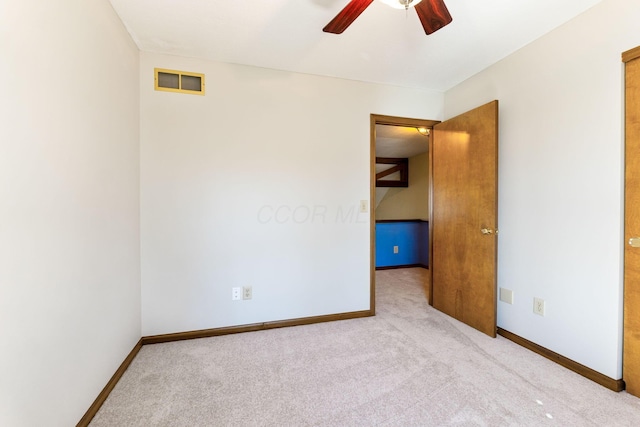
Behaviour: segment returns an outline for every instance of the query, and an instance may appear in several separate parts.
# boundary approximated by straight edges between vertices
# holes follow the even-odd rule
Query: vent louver
[[[154,69],[155,77],[155,90],[164,91],[193,94],[204,95],[205,91],[205,83],[204,74],[203,74],[156,68]]]

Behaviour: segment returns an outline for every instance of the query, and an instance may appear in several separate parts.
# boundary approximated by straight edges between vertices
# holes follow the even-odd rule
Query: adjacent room
[[[0,80],[5,82],[0,111],[0,426],[88,425],[115,386],[113,401],[134,401],[120,391],[137,382],[123,373],[146,375],[167,354],[180,350],[217,355],[207,368],[231,371],[235,360],[280,355],[263,367],[275,383],[305,386],[305,378],[318,379],[317,387],[300,391],[299,396],[323,393],[323,405],[341,408],[331,393],[357,390],[357,378],[325,375],[330,357],[338,364],[375,360],[390,369],[387,376],[363,363],[357,372],[372,373],[362,395],[353,394],[341,413],[319,415],[313,399],[295,401],[296,393],[284,387],[270,391],[291,404],[284,409],[256,400],[270,417],[257,421],[250,412],[234,412],[225,422],[240,425],[274,425],[287,417],[298,425],[400,425],[469,422],[503,424],[518,417],[496,400],[502,397],[530,410],[522,425],[543,421],[579,422],[581,404],[597,397],[605,409],[590,419],[608,420],[607,408],[620,408],[628,421],[640,413],[629,362],[636,358],[625,343],[625,325],[638,320],[626,306],[628,251],[640,241],[625,231],[625,168],[629,168],[625,142],[639,121],[628,106],[631,69],[640,40],[640,2],[633,0],[424,0],[395,9],[385,0],[283,0],[232,2],[188,0],[0,1]],[[449,169],[433,158],[445,133],[461,152],[476,146],[474,136],[447,124],[485,105],[495,112],[495,200],[492,219],[474,224],[478,236],[461,238],[460,228],[439,229],[442,219],[456,210],[455,192],[429,193],[445,175],[452,179],[481,163],[475,155]],[[489,318],[484,334],[466,325],[476,297],[454,290],[451,315],[439,298],[447,269],[438,270],[447,233],[460,250],[491,241],[493,258],[448,257],[490,272]],[[409,185],[426,198],[409,203],[399,190],[376,187],[376,157],[407,158]],[[436,151],[375,154],[393,135],[375,125],[427,123],[428,135],[409,129]],[[403,223],[422,244],[407,261],[397,261],[409,243],[386,243],[391,254],[376,255],[376,220]],[[495,399],[455,406],[456,418],[437,396],[445,389],[463,399],[495,392]],[[134,425],[167,425],[165,406],[152,399],[156,411]],[[578,386],[581,395],[562,394],[555,407],[547,387]],[[476,365],[501,371],[492,379],[480,368],[480,383],[463,380]],[[453,376],[436,377],[447,359],[460,361]],[[397,401],[376,398],[390,382],[398,386]],[[245,396],[268,392],[246,378]],[[539,372],[552,373],[558,382],[536,384]],[[206,393],[226,390],[193,377]],[[385,256],[400,269],[375,270]],[[401,396],[414,396],[417,405],[403,407]],[[515,371],[523,381],[503,390]],[[110,425],[104,411],[95,422]],[[278,359],[294,369],[279,371]],[[465,357],[453,351],[465,342]],[[396,366],[413,374],[397,375]],[[424,321],[436,329],[417,328]]]

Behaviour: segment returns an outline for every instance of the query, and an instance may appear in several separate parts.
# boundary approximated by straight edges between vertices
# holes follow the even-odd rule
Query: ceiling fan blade
[[[427,35],[431,34],[452,22],[452,18],[443,0],[423,0],[415,6],[416,11],[424,29]]]
[[[351,0],[349,4],[328,24],[323,29],[324,32],[337,34],[341,34],[346,28],[350,26],[353,22],[374,0]]]

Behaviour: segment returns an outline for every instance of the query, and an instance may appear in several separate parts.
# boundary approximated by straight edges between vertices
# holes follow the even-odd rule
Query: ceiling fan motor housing
[[[414,2],[414,0],[398,0],[400,4],[402,4],[407,10]]]
[[[408,10],[410,7],[415,8],[420,21],[427,35],[431,34],[452,22],[452,18],[447,9],[444,0],[378,0],[394,8]],[[322,29],[324,32],[336,34],[340,34],[375,0],[351,0],[334,19]]]
[[[403,7],[406,11],[409,7],[412,7],[419,3],[422,0],[380,0],[384,3],[394,8],[402,9]]]

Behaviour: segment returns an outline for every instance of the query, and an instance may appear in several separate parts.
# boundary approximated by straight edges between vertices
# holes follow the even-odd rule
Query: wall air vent
[[[205,83],[204,74],[195,73],[172,70],[156,68],[154,69],[155,79],[155,90],[203,95],[205,92]]]

